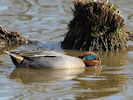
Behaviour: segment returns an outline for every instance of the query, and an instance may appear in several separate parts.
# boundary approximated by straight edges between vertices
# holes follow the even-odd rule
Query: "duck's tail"
[[[4,50],[5,53],[8,54],[15,59],[16,59],[17,62],[21,62],[25,59],[24,58],[20,56],[9,52]]]

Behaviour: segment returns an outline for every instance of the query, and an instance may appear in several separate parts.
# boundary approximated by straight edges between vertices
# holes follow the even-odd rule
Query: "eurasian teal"
[[[67,69],[80,68],[84,68],[86,66],[93,66],[100,65],[101,63],[100,59],[95,53],[91,52],[86,52],[80,55],[79,58],[70,56],[65,54],[53,51],[47,51],[39,52],[41,51],[19,52],[20,53],[15,52],[11,52],[11,53],[7,51],[4,52],[8,54],[9,54],[13,62],[16,66],[17,68],[21,67],[34,68],[45,68],[62,69]],[[81,58],[83,59],[80,59]]]

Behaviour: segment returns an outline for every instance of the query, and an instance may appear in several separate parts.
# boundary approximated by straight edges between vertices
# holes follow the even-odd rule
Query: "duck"
[[[4,51],[6,54],[9,54],[13,63],[16,67],[17,68],[44,68],[61,69],[67,69],[82,68],[90,66],[98,66],[96,65],[100,66],[101,62],[100,58],[99,57],[96,53],[88,51],[87,51],[83,53],[78,57],[74,57],[66,54],[54,51],[25,51],[27,52],[21,51],[17,52],[17,51],[12,52]]]

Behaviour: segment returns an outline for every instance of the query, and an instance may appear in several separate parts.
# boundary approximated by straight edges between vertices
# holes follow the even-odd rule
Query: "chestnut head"
[[[96,66],[101,65],[101,61],[99,56],[95,53],[93,52],[87,51],[83,53],[78,57],[82,59],[83,59],[84,62],[86,66]]]

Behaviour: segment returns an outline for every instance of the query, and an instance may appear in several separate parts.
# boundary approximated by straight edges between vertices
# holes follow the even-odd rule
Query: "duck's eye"
[[[85,57],[83,56],[77,56],[82,59]]]
[[[96,60],[97,56],[96,58],[96,55],[92,54],[87,54],[89,55],[85,55],[83,59],[86,60]]]

